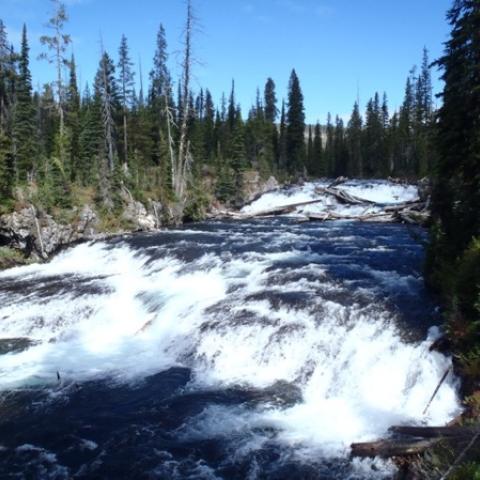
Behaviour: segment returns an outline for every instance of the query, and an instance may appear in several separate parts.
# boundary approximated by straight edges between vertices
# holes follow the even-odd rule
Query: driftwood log
[[[374,457],[378,456],[383,458],[402,457],[419,454],[443,441],[467,441],[480,435],[480,426],[464,426],[452,425],[454,426],[432,427],[408,426],[393,426],[388,430],[395,436],[392,438],[371,442],[357,443],[351,444],[351,455],[359,457]]]
[[[315,190],[316,193],[322,195],[322,194],[327,195],[333,196],[340,203],[344,204],[357,205],[374,205],[375,202],[363,199],[350,194],[346,191],[335,188],[328,187],[326,188],[317,187]]]
[[[382,440],[374,442],[355,443],[351,445],[351,455],[354,457],[367,457],[371,458],[376,457],[388,458],[397,457],[402,457],[419,454],[432,447],[442,440],[438,438],[427,440],[418,440],[414,441],[396,440]]]
[[[395,434],[420,438],[426,439],[433,438],[467,438],[480,432],[480,427],[476,426],[455,426],[433,427],[405,426],[392,426],[389,431]]]
[[[426,203],[417,200],[405,202],[393,205],[388,205],[380,204],[354,196],[343,190],[335,187],[346,180],[339,179],[339,181],[325,188],[317,187],[315,191],[318,195],[334,197],[339,203],[346,205],[365,206],[365,210],[363,214],[359,215],[344,215],[333,212],[331,207],[326,207],[324,212],[317,214],[310,214],[306,213],[302,216],[301,221],[355,220],[364,222],[368,221],[383,222],[398,222],[410,224],[425,224],[429,218],[429,213],[426,207]],[[324,198],[317,199],[284,205],[269,209],[253,213],[229,212],[224,212],[219,216],[224,216],[237,219],[243,219],[262,218],[293,213],[297,208],[322,203]],[[373,206],[380,210],[373,212],[369,211]]]

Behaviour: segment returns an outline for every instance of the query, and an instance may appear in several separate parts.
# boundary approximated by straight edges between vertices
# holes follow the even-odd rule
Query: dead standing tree
[[[59,116],[59,124],[60,160],[63,166],[65,157],[64,152],[65,121],[64,102],[63,70],[65,66],[70,66],[69,60],[65,56],[68,46],[71,42],[71,36],[64,33],[64,26],[68,19],[65,6],[60,0],[51,0],[53,4],[53,16],[48,20],[46,27],[53,31],[52,36],[45,35],[41,36],[40,41],[42,45],[46,46],[51,53],[42,53],[38,58],[47,60],[50,64],[55,64],[57,81],[55,81],[57,101],[57,105]]]
[[[188,121],[190,113],[189,97],[190,93],[191,77],[193,60],[192,53],[192,36],[194,25],[194,19],[191,0],[187,0],[187,15],[184,36],[184,48],[182,66],[182,98],[179,107],[181,115],[180,130],[180,135],[178,147],[178,153],[176,158],[172,159],[172,176],[173,188],[179,202],[184,205],[186,198],[187,177],[189,173],[192,160],[188,135]]]

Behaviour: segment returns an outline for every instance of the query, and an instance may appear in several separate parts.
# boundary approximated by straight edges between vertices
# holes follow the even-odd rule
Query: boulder
[[[130,199],[125,208],[122,215],[122,219],[131,224],[134,230],[139,231],[150,231],[155,230],[157,226],[157,222],[155,218],[152,214],[148,213],[144,205],[140,202]]]

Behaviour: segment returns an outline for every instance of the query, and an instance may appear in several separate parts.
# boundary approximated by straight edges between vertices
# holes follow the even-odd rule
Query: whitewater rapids
[[[4,413],[0,421],[0,474],[31,478],[251,478],[387,479],[395,473],[390,462],[349,460],[349,444],[384,437],[392,424],[445,424],[460,412],[456,379],[449,375],[425,416],[421,414],[451,359],[428,349],[438,334],[439,315],[421,280],[424,231],[395,225],[349,223],[299,224],[289,219],[242,222],[208,222],[179,229],[80,245],[61,253],[48,264],[22,267],[0,273],[0,396]],[[396,202],[415,197],[416,190],[403,187],[402,193],[382,186]],[[273,193],[258,201],[256,209],[272,203]],[[386,199],[378,190],[370,195]]]

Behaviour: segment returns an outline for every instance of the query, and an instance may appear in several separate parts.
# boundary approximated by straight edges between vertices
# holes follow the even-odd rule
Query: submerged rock
[[[0,339],[0,355],[4,355],[10,353],[19,353],[39,343],[29,338],[10,338],[8,339]]]

